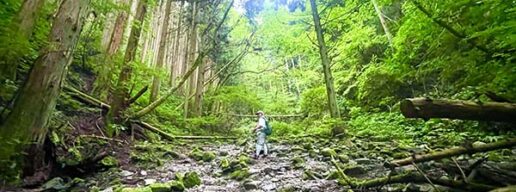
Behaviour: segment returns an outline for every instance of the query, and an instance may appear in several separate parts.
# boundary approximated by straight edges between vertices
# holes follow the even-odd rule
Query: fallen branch
[[[441,118],[460,119],[469,120],[492,121],[497,121],[516,122],[516,104],[496,102],[489,102],[481,103],[468,101],[422,98],[412,98],[403,100],[400,104],[400,108],[403,115],[407,118],[422,118],[426,120],[433,118]]]
[[[136,102],[136,100],[142,96],[148,89],[148,86],[145,86],[145,87],[141,89],[138,93],[127,101],[128,105],[130,105],[135,102]]]
[[[165,132],[147,123],[139,121],[133,121],[131,122],[137,124],[146,129],[156,133],[164,137],[169,140],[182,139],[238,139],[237,137],[233,137],[215,136],[175,136]]]
[[[516,138],[513,138],[506,141],[503,141],[485,144],[477,145],[466,147],[457,147],[427,154],[417,155],[412,156],[414,157],[409,157],[404,159],[391,161],[388,165],[394,167],[404,166],[409,164],[441,159],[460,155],[465,154],[472,154],[481,152],[485,152],[494,150],[506,148],[510,148],[516,146]]]
[[[304,115],[290,114],[288,115],[266,115],[266,117],[275,118],[280,118],[297,117],[304,117]],[[255,115],[248,115],[232,114],[228,114],[229,116],[242,117],[258,117]]]
[[[495,186],[485,185],[486,184],[472,183],[473,182],[466,183],[461,181],[457,181],[445,179],[438,179],[429,177],[428,176],[428,180],[423,175],[413,172],[397,175],[390,177],[385,177],[358,182],[356,183],[356,187],[361,188],[368,188],[380,186],[385,184],[406,183],[428,183],[429,179],[433,183],[439,185],[453,188],[457,188],[462,189],[468,191],[488,191],[496,188]]]
[[[67,91],[71,96],[76,98],[80,100],[80,101],[84,103],[92,106],[99,107],[105,110],[109,110],[111,108],[110,105],[107,104],[99,100],[80,91],[76,89],[71,86],[65,85],[64,87],[63,85],[63,90]]]
[[[89,135],[79,135],[78,137],[90,138],[101,139],[109,141],[114,141],[120,143],[126,143],[122,140],[112,138],[104,137],[105,136]]]

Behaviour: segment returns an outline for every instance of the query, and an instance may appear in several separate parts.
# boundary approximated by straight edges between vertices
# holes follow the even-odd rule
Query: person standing
[[[255,113],[258,117],[258,121],[257,124],[253,130],[253,132],[256,132],[257,138],[256,148],[256,152],[253,157],[253,158],[258,159],[261,151],[263,150],[264,152],[264,156],[265,158],[268,154],[268,151],[266,142],[266,138],[267,134],[264,132],[267,127],[266,119],[263,111],[259,111]]]

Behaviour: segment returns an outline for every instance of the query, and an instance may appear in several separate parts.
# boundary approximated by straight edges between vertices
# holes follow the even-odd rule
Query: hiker
[[[253,157],[253,158],[258,159],[261,151],[263,150],[264,152],[264,156],[265,158],[268,154],[268,151],[266,143],[266,138],[267,134],[265,133],[265,129],[267,129],[267,124],[264,113],[263,111],[259,111],[255,113],[258,117],[258,121],[256,126],[253,130],[254,133],[255,131],[257,135],[256,152]]]

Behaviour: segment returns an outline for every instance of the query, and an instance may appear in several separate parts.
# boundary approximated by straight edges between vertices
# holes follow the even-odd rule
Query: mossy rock
[[[168,182],[169,186],[170,186],[170,190],[175,192],[178,191],[176,192],[181,192],[185,190],[185,186],[184,186],[183,182],[179,181],[170,181],[172,182]]]
[[[305,169],[303,173],[303,178],[301,179],[306,180],[314,180],[318,178],[314,175],[316,175],[313,171],[309,169]]]
[[[299,146],[293,146],[291,149],[292,152],[300,152],[304,151],[304,148],[303,148]]]
[[[296,158],[295,156],[292,160],[292,163],[294,167],[294,168],[298,169],[299,168],[303,168],[304,163],[304,159],[298,156]]]
[[[220,168],[223,170],[230,168],[230,163],[228,159],[226,158],[222,158],[219,164]]]
[[[183,183],[186,188],[190,188],[201,184],[201,180],[197,172],[189,172],[185,174],[183,181]]]
[[[151,184],[149,187],[152,191],[153,192],[168,192],[172,191],[170,189],[170,185],[166,183],[153,183],[155,184]]]
[[[240,163],[244,163],[246,165],[250,163],[251,163],[251,159],[246,155],[243,154],[239,156],[238,160]]]
[[[249,177],[250,176],[249,169],[245,168],[245,169],[236,170],[234,171],[230,174],[230,178],[238,181],[241,181]]]
[[[317,152],[313,149],[309,150],[308,153],[309,157],[313,158],[317,157]]]
[[[169,158],[173,158],[175,159],[179,157],[180,156],[179,153],[178,153],[174,151],[170,150],[171,151],[167,151],[163,153],[163,157]]]
[[[313,145],[311,143],[307,142],[303,144],[303,148],[306,150],[310,150],[313,149]]]
[[[338,160],[339,158],[340,162],[344,163],[348,163],[350,159],[350,157],[349,156],[344,154],[340,154],[339,156],[338,154]]]
[[[321,154],[325,157],[331,158],[332,156],[335,157],[337,156],[337,154],[334,149],[329,148],[325,148],[321,150]]]
[[[197,161],[199,161],[203,160],[203,156],[204,156],[203,152],[197,148],[194,148],[190,153],[188,156],[193,159]]]
[[[216,158],[216,154],[213,152],[205,152],[204,154],[203,152],[202,161],[206,162],[209,162],[215,159]]]
[[[118,160],[114,157],[110,156],[106,156],[108,157],[103,158],[100,163],[105,166],[108,167],[113,167],[118,165]]]
[[[228,152],[226,151],[220,151],[219,154],[221,156],[227,156],[228,154]]]
[[[410,156],[410,154],[406,152],[396,152],[398,153],[393,153],[392,156],[394,159],[400,159]]]

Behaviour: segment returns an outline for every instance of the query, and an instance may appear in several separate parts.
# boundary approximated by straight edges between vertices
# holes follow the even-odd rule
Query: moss
[[[337,156],[337,155],[334,149],[329,148],[325,148],[321,150],[321,154],[325,157],[330,157],[334,156],[333,157]]]
[[[223,172],[227,172],[230,168],[231,169],[229,160],[227,158],[223,158],[223,160],[222,158],[219,165]]]
[[[205,152],[204,154],[203,152],[202,159],[205,162],[209,162],[215,159],[216,158],[216,154],[213,152]]]
[[[190,152],[189,157],[197,161],[201,161],[203,158],[203,153],[197,148],[195,148]]]
[[[118,192],[153,192],[150,187],[138,187],[136,188],[123,188]]]
[[[238,181],[241,181],[249,177],[250,175],[249,171],[246,167],[245,169],[237,170],[231,173],[230,178]]]
[[[118,165],[118,160],[115,158],[111,156],[108,156],[106,157],[101,160],[101,164],[108,167],[113,167]]]
[[[292,163],[295,169],[296,168],[302,168],[304,164],[304,159],[298,156],[296,158],[295,156],[292,160]]]
[[[347,155],[343,154],[339,155],[338,154],[338,159],[343,163],[348,163],[350,159],[351,158]]]
[[[328,180],[333,180],[339,178],[339,173],[336,171],[331,171],[330,174],[327,175],[325,179]]]
[[[183,181],[184,185],[186,188],[190,188],[201,184],[201,180],[197,172],[189,172],[185,174]]]
[[[170,190],[173,191],[183,191],[185,190],[185,186],[184,186],[183,182],[179,181],[172,181],[168,183],[170,186]]]
[[[242,164],[248,165],[247,164],[251,163],[251,160],[247,155],[243,155],[243,154],[239,156],[238,161]]]
[[[155,184],[151,184],[149,187],[152,191],[153,192],[169,192],[170,190],[170,185],[166,183],[153,183]]]

